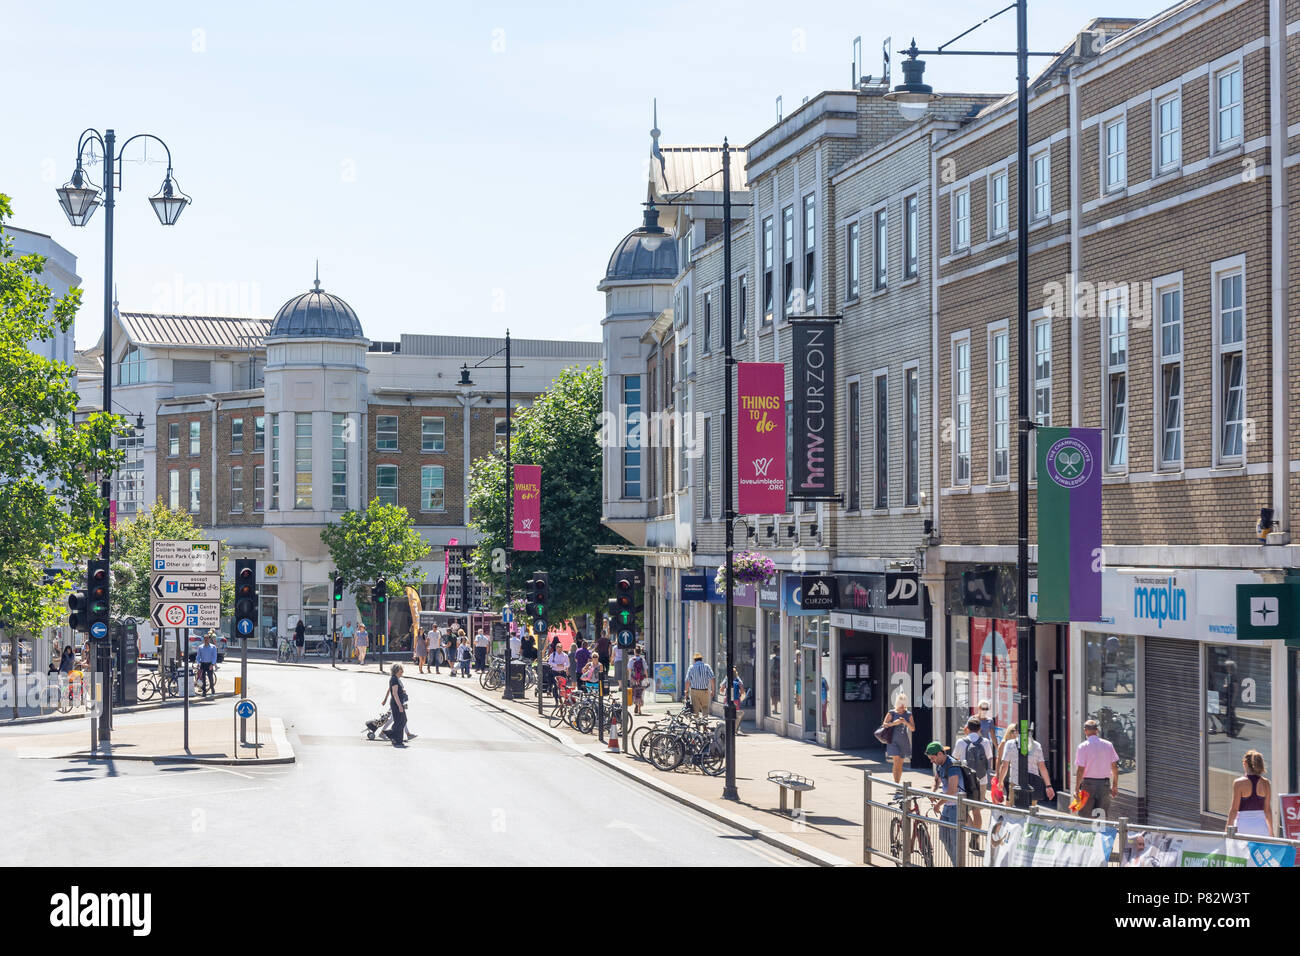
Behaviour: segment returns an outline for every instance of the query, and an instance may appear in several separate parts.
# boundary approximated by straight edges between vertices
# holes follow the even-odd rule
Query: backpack
[[[972,770],[976,779],[982,779],[989,774],[989,765],[988,756],[983,745],[983,738],[972,742],[967,738],[967,746],[962,764]]]
[[[964,761],[957,764],[962,774],[962,789],[964,789],[968,799],[977,800],[981,800],[981,792],[979,782],[979,778],[973,770]]]
[[[631,675],[633,680],[639,682],[645,678],[645,670],[644,661],[640,656],[633,658],[632,665],[632,671]]]

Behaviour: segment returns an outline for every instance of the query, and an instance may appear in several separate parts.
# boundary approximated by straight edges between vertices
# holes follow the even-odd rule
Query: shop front
[[[737,584],[733,605],[735,616],[734,643],[734,666],[745,688],[744,700],[738,701],[740,720],[754,720],[755,699],[752,690],[755,686],[757,651],[757,588],[751,584]],[[717,678],[717,684],[714,709],[720,715],[727,696],[726,600],[726,595],[716,587],[715,579],[716,569],[705,570],[706,596],[709,613],[708,651],[704,652]]]

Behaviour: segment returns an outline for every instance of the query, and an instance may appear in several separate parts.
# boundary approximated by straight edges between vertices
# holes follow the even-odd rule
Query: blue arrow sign
[[[513,614],[510,608],[504,607],[502,610],[502,618],[503,622],[508,624],[513,622]]]
[[[103,621],[92,623],[91,630],[92,637],[101,638],[106,637],[108,630],[107,626]]]
[[[240,701],[236,706],[236,712],[239,717],[247,719],[252,717],[256,708],[252,701],[244,699]]]
[[[237,630],[240,634],[247,635],[252,633],[253,629],[253,621],[250,619],[244,618],[246,619],[240,619],[237,623]]]

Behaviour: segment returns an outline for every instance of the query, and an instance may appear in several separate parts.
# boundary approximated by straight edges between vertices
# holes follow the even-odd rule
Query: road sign
[[[194,574],[160,573],[155,572],[151,576],[151,592],[152,600],[157,603],[188,601],[199,602],[218,602],[221,596],[220,592],[221,582],[219,574]]]
[[[246,618],[244,619],[240,619],[237,625],[237,629],[240,634],[246,636],[251,634],[254,628],[252,620]]]
[[[238,716],[245,719],[249,719],[254,715],[256,708],[251,700],[245,699],[238,702],[235,709]]]
[[[162,602],[153,604],[151,611],[151,619],[156,627],[214,628],[220,626],[220,604],[213,602],[190,603]]]
[[[102,639],[107,635],[108,629],[107,624],[101,621],[96,621],[91,625],[90,632],[93,638]]]
[[[154,540],[152,544],[152,571],[159,572],[201,573],[217,573],[220,569],[220,542],[203,540],[188,541]]]
[[[509,607],[504,607],[502,610],[502,621],[507,624],[512,623],[513,621],[513,613]]]

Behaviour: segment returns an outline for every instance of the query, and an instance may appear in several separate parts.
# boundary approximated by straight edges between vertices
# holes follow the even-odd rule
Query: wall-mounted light
[[[809,525],[809,530],[812,535],[820,537],[819,527],[818,523],[814,521]]]
[[[769,538],[776,538],[776,526],[771,524],[766,530],[766,536]]]
[[[786,538],[794,538],[796,531],[796,525],[792,523],[786,527]]]
[[[1274,519],[1274,510],[1268,507],[1260,508],[1260,516],[1256,528],[1256,532],[1257,536],[1261,542],[1266,542],[1269,534],[1273,529],[1275,524]]]

